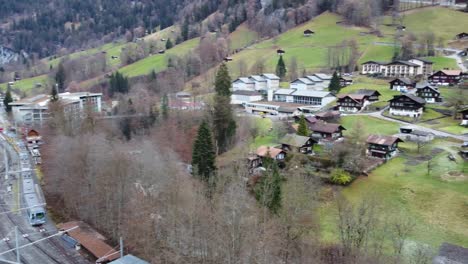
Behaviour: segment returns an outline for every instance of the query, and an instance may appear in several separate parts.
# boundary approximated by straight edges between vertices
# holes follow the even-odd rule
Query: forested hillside
[[[206,0],[193,1],[181,0],[140,0],[136,1],[116,0],[72,0],[68,1],[52,0],[19,0],[15,1],[0,1],[0,43],[17,51],[24,51],[36,54],[42,58],[59,52],[63,54],[75,50],[109,42],[125,36],[126,40],[133,40],[155,31],[178,23],[183,27],[177,42],[200,36],[206,30],[216,31],[226,29],[232,32],[242,23],[247,21],[249,26],[263,36],[271,37],[306,21],[327,10],[344,13],[353,22],[360,25],[370,25],[373,17],[389,9],[393,1],[389,0],[370,1],[338,0],[296,0],[292,1],[280,0],[261,1],[257,0],[226,0],[222,1]],[[208,18],[208,22],[205,28],[200,23]],[[338,4],[342,4],[345,8],[338,8]]]

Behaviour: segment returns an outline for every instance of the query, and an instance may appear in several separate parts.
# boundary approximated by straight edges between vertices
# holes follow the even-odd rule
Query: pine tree
[[[278,213],[281,207],[282,193],[281,186],[282,182],[282,178],[279,172],[279,168],[277,163],[271,158],[263,158],[263,165],[266,170],[259,182],[257,182],[254,188],[255,197],[259,203],[263,206],[267,207],[271,213],[276,214]]]
[[[299,122],[299,126],[298,128],[297,135],[304,136],[309,136],[309,132],[306,121],[304,115],[301,115]]]
[[[173,47],[173,43],[172,43],[171,39],[168,39],[166,42],[166,50],[171,49]]]
[[[206,182],[211,185],[215,183],[214,176],[216,170],[215,161],[215,152],[211,132],[207,122],[203,121],[198,130],[197,136],[193,145],[192,162],[193,172],[195,176]]]
[[[280,56],[276,66],[276,75],[282,79],[286,76],[287,70],[282,56]]]
[[[121,73],[117,72],[115,72],[115,73],[111,75],[110,80],[109,90],[109,94],[111,97],[117,92],[127,94],[130,88],[129,82],[127,77],[124,77]]]
[[[162,99],[161,106],[161,112],[163,119],[167,120],[166,119],[168,118],[169,114],[168,97],[165,93]]]
[[[231,83],[231,79],[226,65],[223,63],[220,67],[217,73],[215,83],[215,89],[216,93],[214,102],[213,123],[214,130],[218,151],[220,153],[227,151],[234,135],[236,130],[236,123],[234,119],[232,108],[230,103],[231,99],[231,89],[230,91]]]
[[[59,92],[63,92],[65,89],[66,73],[62,62],[60,62],[55,76],[55,80],[58,86],[58,90]]]
[[[231,80],[227,66],[225,63],[222,63],[217,73],[215,81],[215,90],[217,94],[217,95],[226,96],[231,96],[231,89],[230,91],[231,85]]]
[[[12,109],[11,105],[8,104],[14,101],[13,100],[11,93],[11,89],[10,85],[8,85],[4,100],[3,101],[5,108],[6,112],[10,113]]]
[[[341,90],[340,79],[340,78],[335,70],[335,72],[333,74],[332,78],[329,85],[329,91],[336,94]]]
[[[188,40],[189,34],[189,24],[187,19],[185,19],[183,25],[182,24],[181,34],[182,38],[184,41]]]
[[[53,102],[55,102],[59,100],[58,92],[57,89],[58,89],[57,87],[58,85],[54,86],[53,85],[51,92],[51,96],[50,100]]]

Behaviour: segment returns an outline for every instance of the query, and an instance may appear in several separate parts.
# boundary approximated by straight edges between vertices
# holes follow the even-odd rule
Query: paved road
[[[432,133],[437,137],[446,137],[455,139],[463,141],[468,141],[468,135],[456,135],[441,131],[414,124],[407,122],[390,118],[387,117],[382,115],[383,111],[385,111],[385,108],[384,110],[377,112],[367,113],[363,113],[353,114],[356,115],[363,115],[375,117],[380,119],[405,125],[413,127],[418,130],[419,130]]]

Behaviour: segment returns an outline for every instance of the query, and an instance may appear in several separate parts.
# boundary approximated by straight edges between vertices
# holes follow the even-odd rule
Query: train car
[[[39,202],[38,195],[35,188],[35,183],[31,177],[23,177],[23,195],[25,207],[27,208],[28,222],[33,226],[41,225],[45,223],[46,219],[46,214],[43,205]]]

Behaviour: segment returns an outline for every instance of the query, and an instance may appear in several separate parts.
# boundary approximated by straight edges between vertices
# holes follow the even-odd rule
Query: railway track
[[[31,244],[26,250],[22,249],[23,252],[27,250],[26,258],[22,253],[20,258],[21,263],[28,264],[48,263],[75,264],[80,264],[84,262],[78,260],[74,256],[70,255],[60,242],[58,237],[52,237],[35,244]],[[19,236],[29,243],[33,243],[34,241],[30,236],[31,230],[35,234],[40,234],[42,239],[55,233],[55,230],[49,234],[44,230],[46,232],[41,232],[41,227],[35,228],[31,228],[31,227],[23,214],[13,214],[6,205],[4,197],[1,197],[0,202],[0,209],[5,213],[1,216],[7,221],[2,221],[2,227],[4,235],[7,235],[8,231],[6,227],[14,228],[16,225],[18,228]],[[16,149],[14,150],[8,148],[5,144],[12,161],[16,158],[20,160],[19,154]],[[6,243],[10,250],[15,248],[10,239]],[[12,167],[21,167],[21,162],[15,162]],[[31,160],[29,155],[29,162],[31,165]]]

